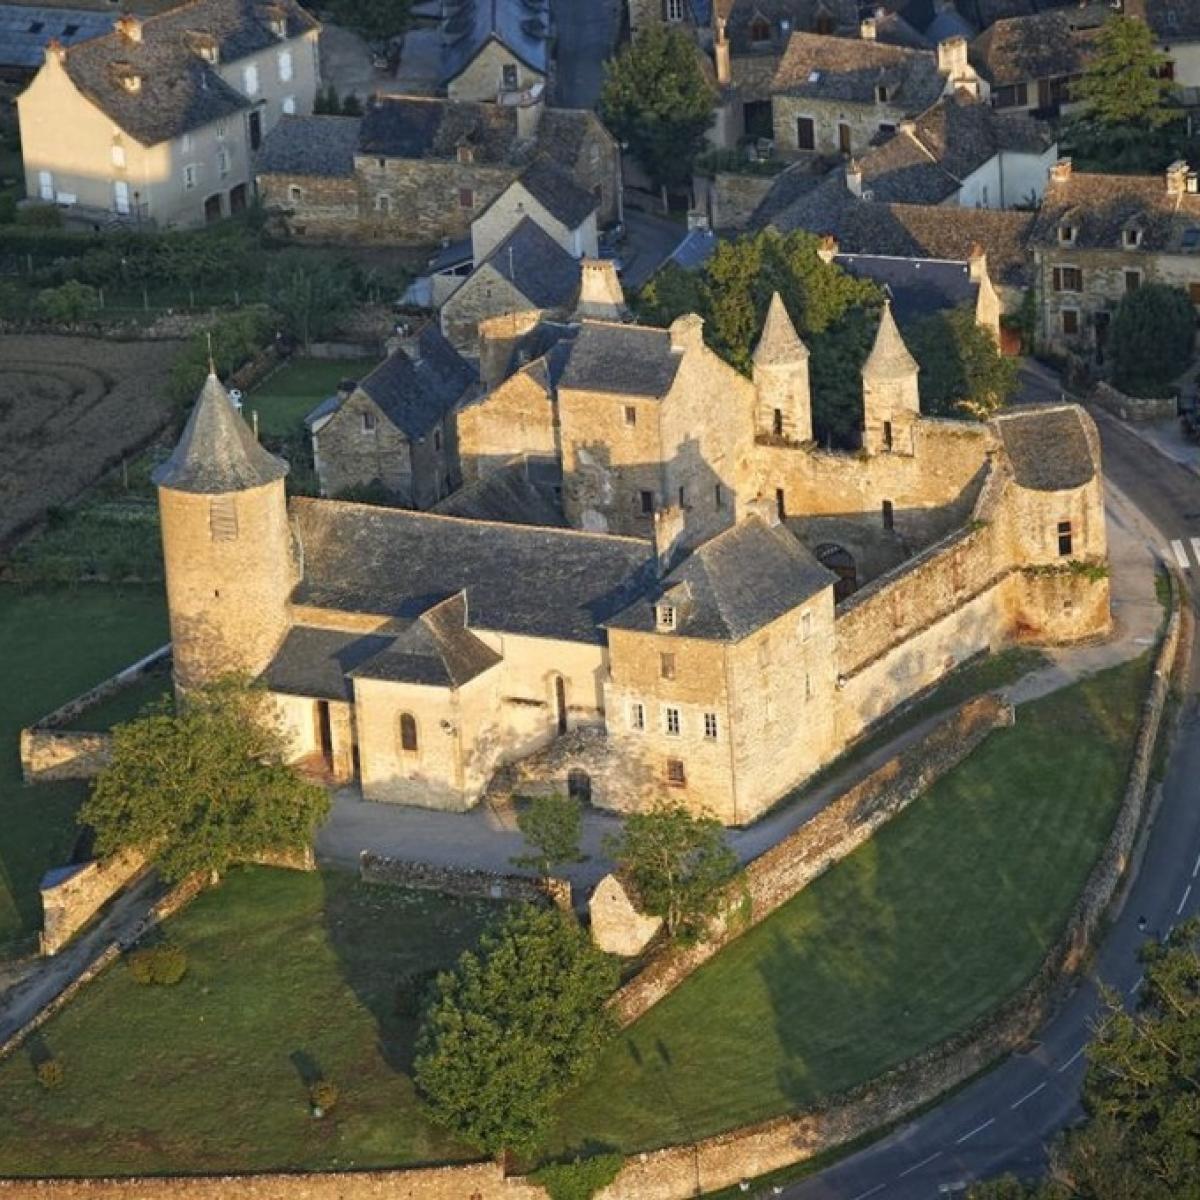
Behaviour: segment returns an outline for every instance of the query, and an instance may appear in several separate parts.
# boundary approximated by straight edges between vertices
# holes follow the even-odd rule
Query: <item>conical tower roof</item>
[[[217,494],[254,488],[284,477],[288,470],[287,464],[269,453],[257,441],[235,409],[227,392],[211,369],[171,458],[156,469],[152,478],[158,486],[182,492]]]
[[[916,374],[919,368],[906,346],[896,325],[889,301],[885,303],[873,348],[863,368],[863,378],[882,380],[900,380]]]
[[[779,365],[795,363],[808,358],[809,352],[797,333],[779,293],[775,292],[772,297],[764,324],[762,334],[753,354],[753,360],[756,365]]]

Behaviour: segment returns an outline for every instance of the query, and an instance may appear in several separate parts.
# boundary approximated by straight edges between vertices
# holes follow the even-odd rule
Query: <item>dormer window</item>
[[[677,608],[671,604],[658,604],[656,608],[656,623],[659,631],[671,631],[676,628],[677,618]]]
[[[136,93],[140,91],[142,83],[142,76],[129,63],[116,63],[113,68],[116,78],[122,88],[130,93]]]
[[[771,41],[771,27],[769,22],[764,18],[760,16],[754,19],[750,26],[750,40],[754,43],[764,43]]]
[[[461,164],[470,164],[474,162],[474,152],[472,147],[468,145],[459,145],[457,148],[457,161]]]
[[[876,99],[878,103],[887,103],[889,99],[889,90],[887,86],[883,84],[878,84],[875,89],[876,93]]]
[[[1077,231],[1076,226],[1066,223],[1059,225],[1058,231],[1058,235],[1060,243],[1066,245],[1073,245],[1076,239]]]
[[[1125,229],[1123,233],[1123,243],[1126,248],[1136,248],[1141,245],[1142,241],[1143,231],[1140,227],[1132,226]]]

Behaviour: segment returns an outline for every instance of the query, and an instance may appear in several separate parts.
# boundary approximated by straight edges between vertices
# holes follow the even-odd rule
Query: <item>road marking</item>
[[[1171,544],[1177,561],[1180,568],[1185,570],[1190,568],[1190,563],[1186,553],[1186,550],[1181,540],[1175,539]]]
[[[1028,1100],[1037,1094],[1047,1086],[1047,1083],[1044,1081],[1010,1105],[1010,1110],[1015,1110]]]
[[[1144,982],[1144,976],[1139,976],[1138,980],[1133,984],[1129,990],[1129,994],[1131,995],[1137,992]]]
[[[993,1117],[962,1136],[954,1143],[958,1145],[963,1143],[975,1136],[995,1123],[996,1118]]]
[[[875,1195],[886,1187],[886,1184],[881,1183],[865,1192],[861,1193],[856,1197],[852,1200],[867,1200],[867,1198]]]
[[[1085,1047],[1081,1046],[1069,1059],[1058,1068],[1058,1073],[1064,1072],[1076,1062],[1084,1053]]]
[[[1198,855],[1197,859],[1192,872],[1192,877],[1195,878],[1200,871],[1200,855]]]
[[[1190,896],[1192,889],[1192,885],[1188,884],[1184,892],[1178,907],[1177,910],[1177,915],[1181,914]]]
[[[899,1174],[898,1178],[903,1178],[926,1166],[938,1158],[942,1156],[942,1151],[939,1150]]]

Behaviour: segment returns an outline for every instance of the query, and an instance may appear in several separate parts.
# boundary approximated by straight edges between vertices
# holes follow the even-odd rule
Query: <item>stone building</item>
[[[70,216],[100,227],[116,224],[149,228],[199,225],[245,209],[251,197],[253,155],[283,115],[311,112],[319,79],[318,22],[292,0],[253,7],[239,0],[196,0],[149,17],[123,16],[111,32],[67,46],[50,43],[44,65],[17,100],[27,196],[67,209]]]
[[[478,382],[475,373],[451,347],[435,325],[427,325],[414,340],[410,350],[397,346],[384,362],[359,381],[350,380],[305,418],[312,442],[314,463],[322,495],[333,496],[379,488],[394,502],[412,508],[428,508],[456,487],[459,481],[453,413],[458,403]]]
[[[1200,9],[1188,0],[1124,0],[1124,15],[1143,19],[1155,34],[1159,50],[1167,56],[1167,74],[1176,84],[1179,91],[1178,99],[1187,107],[1200,106]]]
[[[513,95],[549,85],[554,22],[549,0],[446,0],[441,21],[442,59],[439,83],[451,100],[490,102],[505,94]]]
[[[575,326],[504,321],[480,357],[488,394],[460,410],[459,451],[473,471],[455,516],[284,496],[285,466],[259,447],[214,378],[208,379],[173,457],[158,471],[176,671],[185,688],[234,668],[261,676],[276,699],[295,757],[319,760],[336,779],[358,778],[367,799],[461,810],[475,803],[500,770],[528,787],[568,788],[600,805],[628,812],[670,795],[729,824],[746,824],[827,762],[873,722],[974,654],[1015,639],[1062,643],[1109,629],[1108,586],[1102,569],[1106,552],[1098,437],[1087,415],[1072,405],[1020,409],[986,424],[922,419],[917,406],[916,367],[886,309],[863,374],[863,451],[830,453],[812,445],[807,353],[780,299],[774,299],[747,380],[704,349],[700,318],[682,317],[668,331],[587,321]],[[533,462],[558,465],[568,528],[529,523]],[[518,500],[517,522],[478,518],[508,497]]]
[[[1162,176],[1121,176],[1075,172],[1069,159],[1056,164],[1031,236],[1039,303],[1040,339],[1049,348],[1102,356],[1110,321],[1123,296],[1145,283],[1162,283],[1188,290],[1194,304],[1200,305],[1200,192],[1195,174],[1184,161],[1172,164]]]
[[[373,102],[363,118],[285,119],[267,140],[257,166],[258,187],[268,209],[283,218],[293,235],[332,240],[366,240],[425,246],[467,237],[473,222],[539,158],[550,159],[595,203],[598,224],[609,225],[620,219],[620,150],[593,112],[548,108],[541,98],[523,97],[520,103],[480,103],[411,96],[381,96]]]

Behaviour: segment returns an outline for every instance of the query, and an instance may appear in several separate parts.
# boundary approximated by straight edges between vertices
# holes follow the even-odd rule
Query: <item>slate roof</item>
[[[469,520],[389,508],[293,497],[290,509],[304,552],[305,574],[294,595],[295,602],[346,611],[413,619],[440,601],[465,589],[472,628],[596,644],[604,641],[599,624],[624,608],[649,585],[653,577],[652,547],[648,541],[555,529]]]
[[[756,366],[763,365],[790,364],[809,358],[808,349],[799,337],[779,293],[775,291],[770,302],[762,331],[753,353],[753,361]]]
[[[701,545],[666,577],[657,588],[606,623],[612,628],[652,632],[656,627],[655,604],[666,599],[677,606],[676,632],[681,636],[724,641],[738,641],[800,605],[833,584],[836,579],[783,525],[770,526],[753,515]]]
[[[265,138],[256,161],[256,172],[323,177],[351,177],[354,172],[354,158],[362,122],[361,118],[324,115],[284,115]]]
[[[250,429],[234,408],[227,391],[211,372],[202,387],[179,441],[170,457],[153,472],[152,479],[158,486],[177,491],[202,494],[218,494],[257,487],[282,478],[287,474],[288,466],[284,461],[273,456],[258,443]]]
[[[394,425],[412,439],[423,438],[443,418],[477,379],[476,373],[447,341],[436,324],[431,323],[420,332],[413,355],[399,348],[359,382],[356,389],[369,396]]]
[[[580,186],[568,173],[547,157],[541,155],[519,176],[519,182],[548,212],[559,220],[569,229],[577,229],[596,208],[596,201],[592,194]]]
[[[502,660],[502,656],[466,628],[467,607],[464,595],[459,593],[432,607],[402,632],[381,652],[351,672],[355,677],[413,683],[427,686],[457,688],[475,678]]]
[[[555,504],[550,488],[539,487],[530,477],[530,466],[523,460],[518,460],[480,479],[461,487],[435,505],[431,511],[447,516],[548,527],[568,527],[561,508]],[[557,469],[557,478],[561,483],[561,469]]]
[[[1127,15],[1141,14],[1160,39],[1167,42],[1200,38],[1200,7],[1192,0],[1126,0],[1125,10]]]
[[[80,9],[29,6],[18,4],[0,4],[0,66],[36,70],[44,61],[46,45],[53,39],[65,46],[107,33],[111,29],[117,14]]]
[[[346,673],[388,647],[394,639],[389,635],[367,635],[296,625],[290,630],[263,674],[263,680],[269,689],[276,692],[335,700],[350,700],[354,697]]]
[[[1080,74],[1083,70],[1096,35],[1096,28],[1078,28],[1066,12],[1051,11],[1029,16],[999,20],[975,39],[970,46],[970,60],[982,76],[995,86]]]
[[[975,301],[979,288],[970,278],[969,266],[966,262],[892,257],[866,254],[856,255],[840,254],[835,257],[835,263],[854,277],[869,279],[887,289],[898,321],[902,324]]]
[[[685,270],[696,270],[703,266],[715,252],[718,242],[717,236],[711,229],[696,228],[690,230],[670,254],[667,261],[673,262]]]
[[[1130,254],[1157,252],[1200,253],[1200,194],[1187,192],[1177,196],[1168,195],[1164,176],[1127,176],[1073,172],[1066,181],[1050,180],[1030,238],[1036,246],[1059,248],[1058,229],[1066,216],[1075,230],[1074,246],[1081,248],[1119,249]],[[1134,221],[1143,231],[1139,247],[1123,246],[1123,231]]]
[[[588,321],[583,323],[570,348],[569,356],[559,382],[560,388],[588,391],[609,392],[659,398],[666,394],[672,385],[680,362],[680,355],[672,351],[670,334],[666,330],[628,325]]]
[[[529,67],[545,77],[549,69],[549,49],[553,23],[548,0],[449,0],[443,5],[441,82],[443,86],[458,76],[491,41],[498,42]]]
[[[857,39],[837,38],[806,33],[793,33],[776,74],[772,89],[774,93],[823,100],[875,105],[877,85],[887,86],[890,107],[909,112],[921,112],[934,102],[943,91],[945,80],[938,71],[936,56],[930,52]]]
[[[818,15],[829,15],[837,29],[857,33],[858,7],[856,0],[718,0],[718,13],[726,19],[726,30],[732,52],[739,55],[751,53],[778,53],[782,51],[792,31],[815,32]],[[765,41],[751,41],[751,28],[756,20],[765,20],[770,27],[770,38]]]
[[[996,417],[996,423],[1012,466],[1016,483],[1021,487],[1037,491],[1069,490],[1082,486],[1095,477],[1096,465],[1079,408],[1073,406],[1036,409]]]
[[[471,281],[487,266],[506,279],[536,307],[549,309],[573,305],[579,291],[581,272],[580,263],[530,217],[523,217],[513,230],[503,238],[475,268],[472,274],[455,295],[466,295]]]
[[[918,365],[908,349],[897,327],[890,303],[884,304],[873,347],[862,369],[863,379],[902,380],[918,372]]]
[[[136,42],[117,31],[82,42],[66,49],[65,68],[74,85],[120,128],[143,145],[154,145],[249,107],[250,101],[222,78],[217,69],[201,58],[193,46],[197,34],[215,40],[221,64],[232,62],[281,42],[270,26],[262,6],[251,0],[193,0],[141,21],[141,42]],[[293,0],[276,0],[275,6],[283,13],[289,39],[319,27],[317,22]],[[140,75],[140,90],[130,93],[119,80],[125,74]]]

